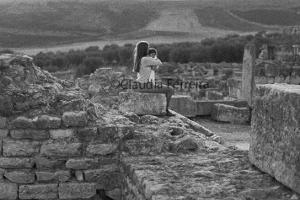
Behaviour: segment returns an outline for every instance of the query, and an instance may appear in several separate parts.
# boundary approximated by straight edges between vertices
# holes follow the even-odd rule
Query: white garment
[[[151,73],[154,72],[151,68],[151,66],[155,66],[160,65],[162,64],[160,60],[156,58],[149,57],[147,56],[148,57],[143,57],[141,60],[140,72],[138,74],[137,81],[141,83],[145,83],[149,82]],[[154,77],[152,76],[152,78],[156,78]]]
[[[149,79],[149,82],[153,82],[151,83],[155,84],[155,72],[156,71],[152,70],[151,71]]]

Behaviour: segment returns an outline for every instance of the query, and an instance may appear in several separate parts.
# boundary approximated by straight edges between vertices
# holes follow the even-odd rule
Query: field
[[[88,1],[76,0],[45,0],[41,1],[31,0],[21,1],[1,1],[0,8],[0,48],[35,49],[62,46],[76,46],[79,42],[81,47],[90,42],[108,44],[114,42],[126,41],[133,42],[142,39],[150,39],[154,43],[182,41],[185,37],[185,41],[199,41],[208,37],[218,37],[230,34],[252,34],[260,30],[277,31],[287,25],[298,25],[300,20],[299,10],[300,2],[295,0],[288,0],[284,2],[279,0],[265,0],[261,1],[255,0],[189,0],[185,1],[181,0],[146,1],[142,0],[128,0],[121,1],[117,0],[107,1],[92,0]]]
[[[232,12],[242,18],[246,19],[246,20],[262,24],[269,25],[278,25],[287,26],[300,25],[300,13],[296,13],[298,12],[294,10],[279,10],[259,9],[254,9],[256,10],[242,11],[234,11]]]

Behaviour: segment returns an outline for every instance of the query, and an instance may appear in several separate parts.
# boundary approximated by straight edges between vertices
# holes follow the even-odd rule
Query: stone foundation
[[[260,85],[257,87],[252,115],[252,130],[249,157],[251,162],[263,171],[268,173],[273,176],[278,180],[300,194],[300,128],[300,86],[283,84],[274,84],[272,85]]]

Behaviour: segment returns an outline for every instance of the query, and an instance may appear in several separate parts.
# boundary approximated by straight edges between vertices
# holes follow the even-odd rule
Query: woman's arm
[[[155,66],[162,65],[162,61],[161,63],[160,59],[156,58],[148,57],[143,57],[141,61],[141,64],[146,67]]]

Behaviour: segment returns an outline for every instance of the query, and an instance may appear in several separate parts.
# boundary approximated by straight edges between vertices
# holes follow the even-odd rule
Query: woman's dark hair
[[[140,70],[140,65],[142,57],[144,57],[148,55],[149,43],[144,41],[142,41],[138,43],[137,44],[134,51],[134,67],[133,71],[135,72],[139,72]]]

